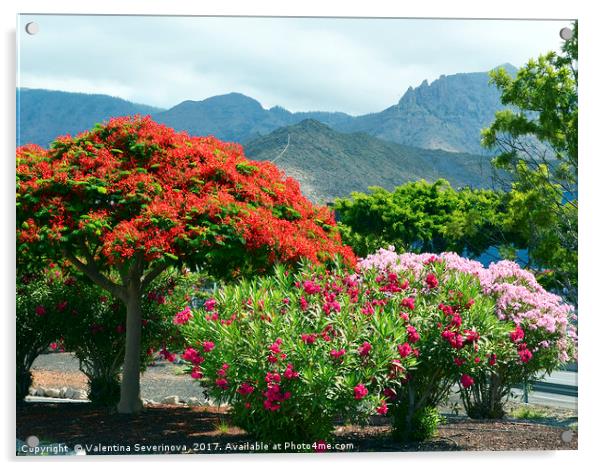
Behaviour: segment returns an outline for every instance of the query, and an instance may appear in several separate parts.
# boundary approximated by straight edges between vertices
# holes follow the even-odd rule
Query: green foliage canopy
[[[577,299],[577,236],[578,188],[577,184],[578,164],[578,25],[574,22],[572,38],[563,44],[561,53],[550,52],[528,62],[513,78],[502,69],[491,71],[491,80],[500,90],[502,103],[513,107],[496,113],[495,121],[482,132],[482,143],[487,148],[496,150],[498,154],[493,161],[495,166],[504,170],[513,177],[510,192],[509,214],[505,229],[514,233],[517,244],[525,245],[529,250],[530,261],[537,267],[549,270],[547,287],[562,291],[574,303]]]
[[[364,256],[378,248],[391,244],[399,250],[418,252],[437,252],[450,251],[478,256],[500,238],[506,201],[504,193],[489,190],[465,188],[454,190],[447,181],[441,179],[432,184],[423,180],[402,185],[390,192],[378,187],[370,187],[371,194],[353,193],[349,199],[337,199],[335,206],[345,243],[350,244],[359,256]]]

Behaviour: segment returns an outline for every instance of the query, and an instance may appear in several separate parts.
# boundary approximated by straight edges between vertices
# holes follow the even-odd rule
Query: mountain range
[[[489,76],[487,72],[453,74],[449,76],[443,75],[429,84],[426,80],[417,88],[410,87],[396,104],[380,112],[357,116],[353,116],[339,112],[291,112],[281,107],[263,108],[259,102],[242,94],[236,93],[212,97],[201,101],[186,101],[168,110],[156,113],[154,119],[178,130],[185,130],[192,134],[201,135],[212,134],[219,138],[245,143],[252,139],[266,134],[279,127],[291,125],[306,119],[315,119],[340,132],[363,132],[382,139],[410,146],[456,152],[484,153],[480,143],[480,130],[492,122],[496,111],[502,108],[499,91],[489,83]],[[501,66],[514,76],[517,69],[508,63]]]
[[[410,87],[397,103],[380,112],[357,116],[353,116],[340,112],[311,111],[294,113],[278,106],[266,110],[256,99],[237,93],[215,96],[199,101],[185,101],[165,110],[108,96],[21,88],[17,92],[20,134],[18,144],[31,142],[46,146],[58,135],[82,131],[112,116],[131,114],[151,114],[155,120],[179,130],[184,130],[194,135],[214,135],[221,139],[245,143],[281,127],[291,125],[307,119],[315,119],[340,132],[363,132],[386,140],[416,147],[457,152],[482,153],[480,142],[480,130],[492,122],[495,112],[502,108],[499,91],[489,83],[488,72],[443,75],[429,84],[426,80],[416,88]],[[516,74],[516,67],[504,63],[503,67],[511,74]]]
[[[277,164],[300,181],[305,193],[314,200],[327,200],[375,185],[391,188],[409,180],[446,178],[455,186],[468,185],[487,188],[491,183],[491,171],[487,154],[480,146],[480,130],[492,122],[496,111],[503,108],[498,90],[490,84],[487,71],[441,76],[429,84],[426,80],[416,88],[410,87],[395,104],[379,112],[357,116],[336,112],[313,111],[293,112],[279,106],[266,109],[257,100],[239,93],[215,96],[199,101],[184,101],[169,109],[161,109],[109,96],[22,88],[17,90],[17,144],[34,143],[47,147],[57,136],[78,133],[114,116],[137,114],[149,114],[157,121],[194,135],[214,135],[223,140],[240,142],[250,158],[272,160],[278,156]],[[517,68],[505,63],[503,67],[514,75]],[[289,142],[286,152],[279,155]]]
[[[22,145],[26,143],[34,143],[47,147],[56,137],[67,134],[74,135],[92,127],[97,123],[105,120],[113,116],[119,116],[135,114],[154,114],[161,109],[146,105],[133,103],[122,99],[98,94],[88,94],[36,89],[19,88],[17,92],[17,145]]]

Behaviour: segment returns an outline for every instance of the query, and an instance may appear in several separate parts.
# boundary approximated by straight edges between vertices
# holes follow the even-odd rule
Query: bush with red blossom
[[[69,283],[65,283],[60,270],[56,269],[55,265],[51,264],[47,269],[40,269],[36,274],[20,272],[17,279],[16,292],[16,400],[23,400],[27,394],[32,383],[31,367],[35,359],[52,345],[53,351],[63,348],[60,339],[60,316],[67,306],[64,302],[69,295],[74,295],[76,292]]]
[[[510,261],[500,261],[485,268],[481,263],[461,257],[453,253],[433,254],[397,254],[391,246],[359,262],[363,269],[372,268],[397,272],[423,272],[425,264],[442,263],[454,270],[468,274],[478,281],[480,295],[488,297],[494,304],[493,308],[498,322],[498,334],[488,336],[488,348],[473,358],[454,358],[455,369],[462,374],[458,382],[465,408],[470,416],[482,418],[496,418],[504,415],[503,406],[513,386],[534,380],[577,359],[577,335],[574,308],[560,297],[547,291],[538,283],[533,274]],[[452,347],[457,347],[471,339],[470,334],[482,334],[478,330],[474,333],[464,334],[462,339],[451,332],[445,332],[446,339]],[[464,319],[455,316],[448,306],[443,306],[449,314],[451,324],[458,328],[462,327]]]
[[[203,308],[193,311],[192,318],[179,326],[188,346],[182,358],[189,363],[189,371],[215,400],[229,404],[235,423],[259,438],[270,440],[295,439],[305,441],[328,438],[333,429],[335,417],[360,421],[375,413],[387,414],[387,390],[397,388],[407,376],[406,371],[414,367],[416,356],[400,357],[397,346],[409,342],[404,320],[399,315],[401,298],[390,298],[389,293],[381,290],[373,278],[364,280],[348,269],[334,266],[331,270],[305,263],[294,273],[281,266],[276,267],[275,275],[243,281],[236,285],[223,287]],[[213,344],[210,349],[204,348],[207,343]]]

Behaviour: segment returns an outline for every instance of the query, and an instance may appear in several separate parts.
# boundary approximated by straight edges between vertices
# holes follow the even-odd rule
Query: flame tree
[[[320,263],[338,254],[351,261],[354,255],[340,240],[332,213],[325,208],[312,205],[301,193],[297,182],[285,176],[277,167],[267,162],[252,162],[246,159],[240,145],[222,142],[212,137],[192,137],[153,122],[149,117],[122,117],[113,119],[75,137],[59,137],[48,150],[32,145],[17,148],[17,250],[30,259],[65,258],[97,284],[126,304],[126,349],[118,412],[133,413],[141,410],[140,381],[141,300],[152,281],[169,266],[187,264],[226,277],[262,272],[275,262],[292,263],[304,258]]]

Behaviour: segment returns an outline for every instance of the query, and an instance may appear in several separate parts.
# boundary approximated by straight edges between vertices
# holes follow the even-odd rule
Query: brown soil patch
[[[241,430],[232,426],[225,410],[212,407],[190,407],[162,405],[149,406],[140,414],[133,416],[120,415],[111,410],[88,404],[25,403],[17,406],[17,437],[23,440],[32,435],[38,436],[42,441],[64,443],[72,447],[77,444],[84,446],[109,446],[104,448],[87,449],[87,453],[108,454],[139,453],[202,453],[249,452],[243,447],[238,449],[232,446],[254,445],[257,441]],[[459,418],[450,418],[448,423],[440,427],[439,436],[421,443],[399,444],[389,438],[390,427],[386,420],[375,420],[373,424],[363,427],[346,425],[337,427],[333,444],[346,445],[345,451],[436,451],[487,450],[552,450],[577,448],[577,432],[573,433],[571,442],[564,442],[561,437],[564,428],[514,420],[482,421]],[[110,446],[130,446],[129,450],[122,448],[115,451]],[[154,445],[159,447],[154,449],[135,447]],[[187,447],[167,449],[163,446],[183,446]]]

